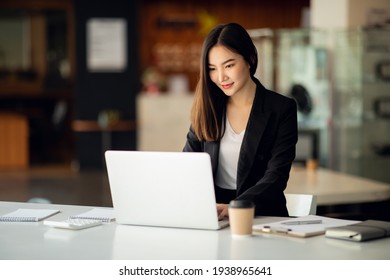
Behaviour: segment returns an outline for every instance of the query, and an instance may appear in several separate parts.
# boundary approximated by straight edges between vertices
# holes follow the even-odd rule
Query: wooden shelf
[[[127,121],[119,121],[109,125],[106,127],[101,127],[97,121],[85,120],[74,120],[72,126],[73,130],[77,132],[103,132],[107,131],[112,132],[120,132],[131,131],[135,130],[136,126],[136,122],[131,120]]]

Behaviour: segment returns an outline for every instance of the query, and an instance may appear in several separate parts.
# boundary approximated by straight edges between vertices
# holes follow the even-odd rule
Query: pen
[[[289,225],[298,225],[315,224],[321,224],[322,222],[322,220],[303,220],[301,221],[295,221],[287,222],[283,222],[280,224]]]
[[[289,233],[287,232],[291,231],[291,229],[280,227],[274,227],[268,226],[264,226],[262,230],[264,232],[282,233]]]

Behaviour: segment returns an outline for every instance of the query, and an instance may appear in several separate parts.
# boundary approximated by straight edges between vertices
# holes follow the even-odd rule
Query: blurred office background
[[[295,99],[299,109],[299,136],[296,164],[304,166],[308,160],[315,159],[321,167],[390,184],[390,0],[246,0],[218,1],[192,0],[188,1],[166,0],[1,0],[0,5],[0,200],[27,200],[33,197],[42,197],[56,203],[110,205],[110,199],[106,184],[103,152],[108,149],[181,151],[189,125],[189,113],[193,92],[197,82],[201,44],[208,31],[218,23],[238,22],[248,30],[258,49],[260,61],[257,76],[265,86]],[[20,188],[14,187],[16,181]],[[97,194],[93,199],[91,193]]]

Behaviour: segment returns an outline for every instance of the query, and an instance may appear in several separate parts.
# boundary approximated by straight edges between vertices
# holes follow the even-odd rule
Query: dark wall
[[[138,1],[120,0],[100,0],[96,1],[80,0],[74,0],[75,9],[76,61],[75,96],[75,119],[97,121],[100,112],[106,110],[115,110],[119,111],[123,120],[135,120],[136,116],[135,107],[135,96],[139,92],[138,53],[138,29],[137,25],[138,11]],[[122,72],[111,73],[107,72],[92,73],[87,70],[87,21],[91,18],[124,18],[127,22],[127,68]],[[105,149],[120,149],[131,150],[136,148],[136,138],[135,131],[108,132],[104,135],[101,131],[78,131],[76,133],[76,148],[81,169],[94,168],[104,168],[103,154]],[[109,141],[104,141],[104,137]]]

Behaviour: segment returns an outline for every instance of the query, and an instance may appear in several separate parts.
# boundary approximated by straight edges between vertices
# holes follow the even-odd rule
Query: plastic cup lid
[[[254,207],[254,203],[252,201],[246,200],[233,200],[229,203],[229,207],[234,208],[250,208]]]

